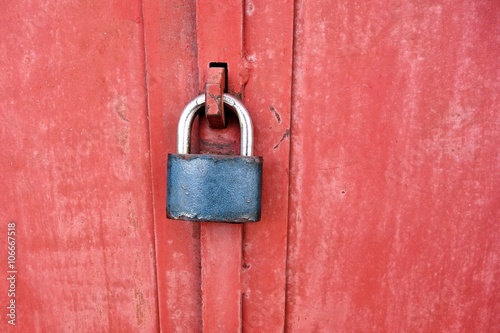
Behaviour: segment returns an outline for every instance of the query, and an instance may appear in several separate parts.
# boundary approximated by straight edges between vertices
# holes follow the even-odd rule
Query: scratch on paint
[[[279,141],[273,148],[273,149],[277,149],[281,143],[285,138],[289,137],[290,133],[289,129],[286,129],[285,133],[283,135]]]
[[[279,114],[274,107],[270,105],[269,108],[270,111],[273,112],[274,116],[275,116],[279,123],[281,123],[281,118]]]
[[[318,170],[323,171],[329,171],[337,169],[345,168],[360,163],[358,160],[354,160],[356,161],[347,162],[347,163],[334,166],[326,168],[321,168]]]

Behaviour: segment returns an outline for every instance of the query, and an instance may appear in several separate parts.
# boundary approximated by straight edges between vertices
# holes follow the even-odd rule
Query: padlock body
[[[173,154],[169,154],[167,170],[167,217],[173,219],[196,221],[243,222],[255,222],[260,220],[261,210],[262,157],[254,156],[222,155]]]

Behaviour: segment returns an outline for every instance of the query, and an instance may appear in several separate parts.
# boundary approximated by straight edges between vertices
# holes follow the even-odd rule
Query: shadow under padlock
[[[173,219],[194,221],[233,222],[231,223],[255,222],[260,220],[261,208],[262,157],[252,156],[253,148],[253,126],[248,112],[242,102],[228,94],[224,94],[225,107],[236,114],[235,119],[229,116],[228,129],[222,130],[212,129],[202,123],[200,127],[201,137],[205,139],[200,144],[201,154],[191,154],[191,128],[197,114],[203,116],[203,108],[205,101],[205,95],[201,95],[192,100],[185,108],[180,117],[177,136],[177,154],[169,154],[167,170],[167,217]],[[239,146],[234,134],[240,132]],[[211,136],[215,136],[212,143]],[[235,127],[234,122],[240,125]]]
[[[238,119],[233,108],[225,105],[226,121],[227,127],[223,129],[214,129],[209,127],[209,123],[203,113],[199,113],[199,143],[198,149],[199,153],[204,154],[231,155],[236,155],[240,153],[240,129]]]

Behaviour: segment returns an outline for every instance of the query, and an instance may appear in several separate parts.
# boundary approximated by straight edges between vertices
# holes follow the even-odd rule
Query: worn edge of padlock
[[[262,219],[261,218],[260,214],[256,220],[252,219],[240,218],[235,220],[227,221],[229,220],[214,219],[200,220],[193,217],[190,217],[185,215],[181,215],[174,217],[173,217],[168,214],[166,215],[169,219],[182,221],[191,222],[210,222],[225,223],[234,224],[251,223],[258,222]]]

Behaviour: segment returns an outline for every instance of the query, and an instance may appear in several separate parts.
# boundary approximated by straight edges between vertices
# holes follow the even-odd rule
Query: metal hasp
[[[241,102],[228,94],[224,94],[224,103],[235,112],[239,120],[241,137],[240,150],[240,155],[212,155],[190,154],[191,129],[194,119],[205,104],[205,95],[200,95],[187,104],[180,117],[177,136],[177,154],[169,154],[167,170],[167,218],[174,219],[196,221],[233,222],[255,222],[260,220],[261,208],[262,157],[252,156],[253,142],[253,129],[251,119],[247,110]]]
[[[221,129],[226,127],[226,123],[223,97],[226,86],[226,68],[218,67],[209,67],[207,73],[207,81],[205,85],[205,115],[211,128],[216,128]]]

